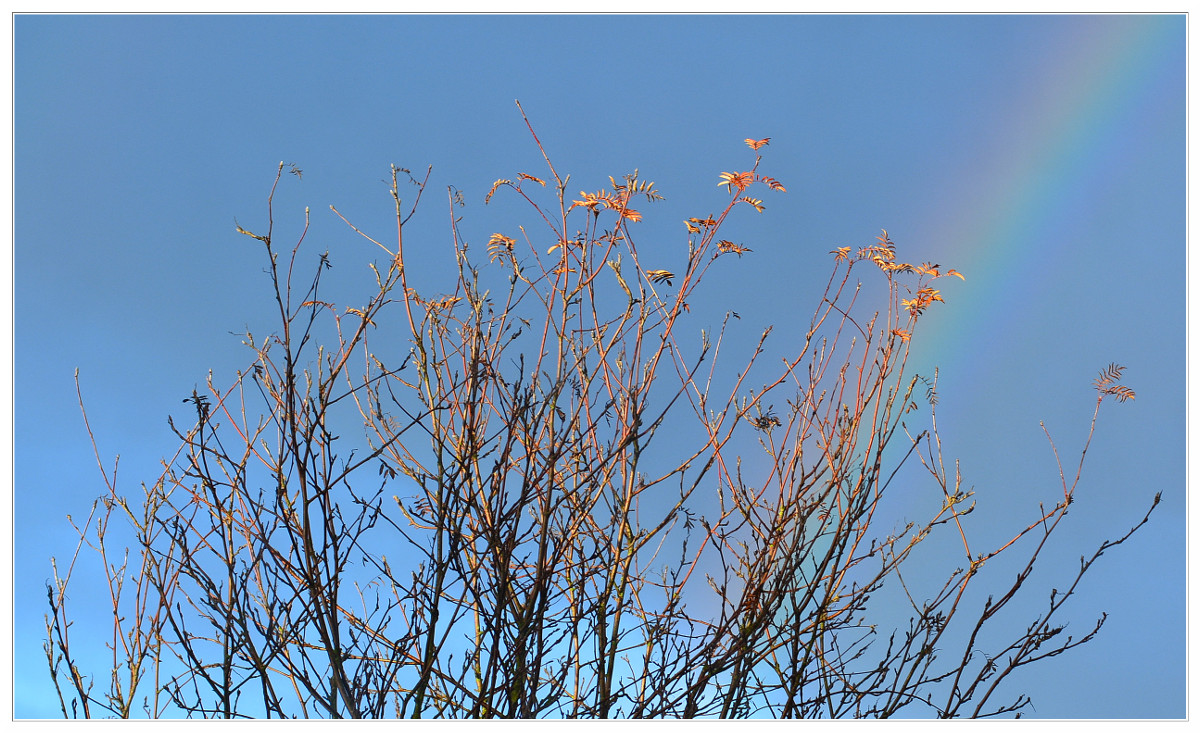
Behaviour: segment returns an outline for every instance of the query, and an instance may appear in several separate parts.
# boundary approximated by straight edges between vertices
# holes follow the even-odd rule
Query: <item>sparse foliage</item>
[[[301,237],[288,252],[275,241],[272,186],[265,231],[236,227],[265,254],[278,320],[269,336],[244,335],[251,363],[226,386],[211,379],[185,400],[192,412],[161,475],[134,501],[101,465],[106,491],[79,529],[80,547],[49,584],[46,657],[66,716],[314,717],[946,717],[1020,714],[1030,697],[1007,698],[1000,684],[1018,669],[1092,640],[1104,619],[1080,636],[1067,635],[1061,609],[1097,558],[1145,523],[1102,545],[1032,620],[1005,619],[1075,497],[1081,476],[1062,477],[1063,499],[1039,507],[999,545],[982,546],[969,531],[975,497],[943,459],[936,424],[936,377],[906,371],[909,349],[928,308],[945,300],[931,282],[960,274],[936,264],[903,264],[886,230],[870,246],[834,248],[832,274],[801,339],[773,372],[762,360],[770,330],[728,372],[721,346],[738,314],[730,312],[715,335],[690,325],[690,308],[719,255],[753,251],[719,236],[732,210],[755,210],[787,189],[758,170],[768,138],[744,140],[756,155],[750,170],[719,174],[729,196],[718,213],[687,218],[681,257],[666,257],[667,243],[639,247],[637,197],[652,205],[664,197],[636,172],[574,197],[530,126],[548,171],[495,180],[483,202],[510,196],[530,207],[533,226],[488,238],[486,264],[474,264],[455,215],[449,228],[458,277],[444,292],[420,293],[408,283],[404,228],[428,184],[393,166],[396,242],[387,245],[339,218],[386,255],[371,265],[376,287],[352,305],[321,299],[321,279],[333,256],[322,253],[308,284],[300,282]],[[110,669],[84,671],[68,589],[87,552],[95,552],[111,590]],[[892,528],[876,521],[904,464],[927,475],[942,502],[927,517]],[[910,575],[918,547],[936,532],[961,545],[940,586],[921,589]],[[1097,378],[1098,401],[1133,399],[1114,364]],[[879,289],[885,307],[864,316],[856,305],[860,287]],[[106,540],[115,519],[133,531],[133,546],[115,552]],[[1017,562],[1018,576],[989,576],[986,566],[1001,554]],[[753,258],[722,258],[720,266],[753,266]],[[882,608],[873,599],[887,592],[901,602]]]

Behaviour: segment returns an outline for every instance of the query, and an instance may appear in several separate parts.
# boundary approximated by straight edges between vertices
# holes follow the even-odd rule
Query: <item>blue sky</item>
[[[1021,680],[1041,717],[1183,717],[1185,711],[1185,21],[1183,16],[754,16],[286,16],[18,16],[15,21],[15,292],[14,705],[17,718],[56,714],[41,648],[48,560],[74,548],[66,513],[82,514],[103,489],[75,398],[76,367],[105,464],[121,454],[119,483],[132,493],[175,448],[165,420],[211,371],[219,384],[248,362],[236,334],[271,323],[260,252],[234,230],[234,219],[251,229],[264,218],[265,198],[279,161],[295,162],[304,179],[287,181],[276,200],[277,222],[295,232],[311,206],[313,252],[331,249],[338,288],[353,288],[373,253],[328,210],[331,203],[366,231],[387,232],[389,163],[432,172],[430,192],[415,220],[425,283],[452,272],[444,191],[452,184],[465,195],[463,235],[480,245],[514,219],[513,209],[482,204],[492,180],[543,166],[513,102],[519,98],[559,170],[590,191],[636,168],[667,196],[643,213],[675,236],[679,220],[721,207],[716,174],[746,165],[744,138],[771,137],[762,168],[789,188],[763,215],[730,224],[752,250],[721,284],[751,343],[766,324],[807,318],[829,273],[829,249],[867,244],[885,227],[908,261],[935,261],[965,273],[926,320],[914,354],[919,372],[940,368],[939,422],[947,455],[955,458],[998,534],[1053,498],[1058,474],[1039,422],[1044,421],[1064,456],[1076,455],[1088,430],[1096,372],[1111,362],[1123,364],[1136,401],[1104,405],[1077,502],[1039,580],[1049,589],[1104,538],[1123,533],[1160,490],[1164,499],[1147,529],[1103,558],[1070,607],[1071,631],[1084,632],[1102,610],[1110,616],[1098,640],[1029,671]]]

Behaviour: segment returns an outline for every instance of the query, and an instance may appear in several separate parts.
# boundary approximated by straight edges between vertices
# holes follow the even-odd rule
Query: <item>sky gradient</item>
[[[129,493],[158,476],[157,463],[176,448],[165,417],[187,413],[181,401],[211,373],[220,385],[249,361],[238,334],[271,323],[264,263],[233,223],[256,229],[279,160],[294,162],[305,175],[280,187],[275,210],[280,229],[298,233],[305,205],[312,208],[311,252],[331,250],[334,288],[352,293],[373,253],[328,210],[334,204],[364,231],[388,232],[388,165],[433,170],[428,196],[413,221],[421,282],[436,283],[452,274],[445,187],[463,192],[463,235],[482,250],[491,232],[511,230],[520,210],[482,204],[493,180],[544,166],[512,100],[519,98],[558,169],[589,191],[636,168],[667,197],[645,210],[647,232],[678,246],[679,221],[721,207],[717,174],[746,164],[745,138],[771,137],[761,170],[788,186],[760,217],[732,220],[729,231],[753,250],[721,282],[722,297],[742,316],[743,346],[774,322],[784,343],[816,305],[836,247],[867,245],[885,227],[906,262],[934,261],[965,273],[923,321],[913,353],[917,372],[939,371],[939,420],[946,456],[955,457],[997,537],[1054,495],[1059,477],[1040,420],[1072,466],[1087,433],[1098,370],[1122,363],[1136,401],[1104,404],[1076,503],[1037,587],[1053,587],[1104,539],[1124,533],[1160,490],[1164,499],[1147,529],[1100,560],[1069,607],[1070,633],[1084,633],[1103,610],[1110,616],[1097,641],[1028,670],[1015,687],[1031,691],[1037,718],[1185,716],[1185,316],[1186,172],[1185,17],[1171,16],[440,16],[436,17],[18,16],[15,21],[15,285],[14,716],[53,717],[57,710],[41,650],[48,561],[75,546],[65,514],[83,515],[103,488],[76,400],[75,369],[106,467],[120,454],[119,482]]]

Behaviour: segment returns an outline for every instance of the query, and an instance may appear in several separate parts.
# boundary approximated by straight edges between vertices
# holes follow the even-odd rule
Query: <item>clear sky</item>
[[[388,165],[434,170],[428,195],[414,221],[426,283],[451,272],[445,187],[464,193],[463,234],[480,249],[513,211],[482,204],[492,180],[543,168],[512,100],[520,99],[559,170],[590,191],[636,168],[667,197],[643,211],[675,238],[681,220],[722,206],[716,174],[746,165],[744,138],[771,137],[762,168],[789,188],[760,215],[731,225],[751,249],[720,292],[743,318],[747,344],[768,324],[808,318],[829,272],[831,248],[866,245],[885,227],[908,262],[934,261],[966,274],[925,318],[914,356],[919,372],[940,368],[939,422],[947,456],[957,458],[986,518],[1000,531],[1054,500],[1058,475],[1039,421],[1044,421],[1065,457],[1077,453],[1088,430],[1096,373],[1111,362],[1123,364],[1136,401],[1104,406],[1069,525],[1052,547],[1057,563],[1033,578],[1048,590],[1104,539],[1125,532],[1159,490],[1164,500],[1147,529],[1101,559],[1070,607],[1068,633],[1085,633],[1102,610],[1110,616],[1097,641],[1036,667],[1019,679],[1041,717],[1183,717],[1185,711],[1185,20],[1183,16],[759,16],[252,17],[20,16],[15,19],[15,455],[15,716],[52,717],[57,711],[41,648],[49,558],[74,548],[66,513],[81,516],[103,488],[75,400],[76,367],[105,464],[121,454],[119,482],[130,494],[158,475],[157,461],[175,450],[166,415],[187,416],[181,400],[208,377],[225,384],[249,360],[236,334],[271,324],[260,247],[234,231],[234,218],[251,230],[265,219],[265,199],[279,160],[296,163],[304,179],[286,181],[275,203],[278,226],[294,233],[311,206],[313,253],[329,247],[341,288],[353,283],[375,253],[328,210],[331,203],[367,231],[388,232]]]

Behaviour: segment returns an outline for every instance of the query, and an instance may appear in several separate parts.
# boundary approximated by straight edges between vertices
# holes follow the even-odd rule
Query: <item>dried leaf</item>
[[[671,285],[675,274],[665,270],[648,270],[645,274],[653,283],[666,283],[667,285]]]
[[[734,253],[740,256],[745,253],[753,251],[749,248],[728,240],[722,240],[717,243],[718,251],[723,254],[726,253]]]
[[[732,192],[735,187],[739,194],[747,188],[754,181],[754,174],[751,172],[744,172],[736,173],[722,172],[720,175],[721,181],[717,185],[726,187]]]
[[[603,192],[596,194],[591,194],[581,191],[580,194],[583,198],[582,200],[573,200],[572,205],[569,210],[572,210],[577,207],[582,207],[587,208],[594,213],[598,213],[598,207],[607,202],[602,196]]]
[[[367,315],[365,312],[359,309],[351,307],[347,307],[346,312],[357,316],[372,326],[376,325]]]
[[[499,187],[503,185],[511,185],[513,181],[506,179],[498,179],[493,184],[485,198],[485,206],[489,201]]]
[[[786,192],[786,188],[777,180],[768,176],[758,175],[754,178],[757,182],[761,182],[767,185],[772,190],[782,192]]]
[[[515,245],[515,240],[499,233],[494,233],[490,238],[488,244],[489,260],[494,261],[498,259],[503,259],[507,256],[511,256]]]
[[[739,200],[748,203],[756,209],[760,213],[764,211],[764,208],[762,200],[749,197],[750,196],[744,196]]]

